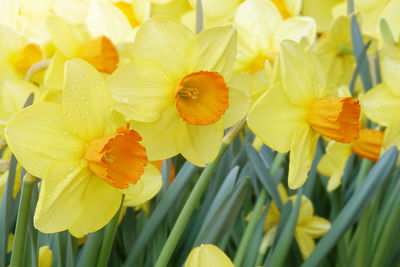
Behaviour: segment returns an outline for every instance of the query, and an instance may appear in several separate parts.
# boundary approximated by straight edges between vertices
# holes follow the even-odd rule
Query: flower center
[[[140,178],[144,172],[144,169],[148,162],[145,148],[138,142],[142,140],[139,134],[132,130],[129,130],[120,126],[114,134],[94,139],[90,142],[88,144],[84,157],[88,162],[89,169],[109,184],[119,189],[128,188],[129,184],[135,184]]]
[[[284,20],[292,16],[287,9],[286,5],[284,0],[271,0],[271,1],[276,7],[279,11]]]
[[[368,159],[374,162],[378,161],[380,156],[381,150],[383,143],[384,136],[384,132],[382,131],[371,129],[360,129],[359,139],[353,142],[352,147],[352,151],[356,154],[360,156]]]
[[[309,107],[308,122],[314,130],[323,135],[336,141],[344,143],[350,143],[359,138],[359,126],[360,108],[359,101],[350,97],[342,98],[327,97],[314,100]]]
[[[104,36],[102,36],[88,42],[81,46],[79,54],[79,57],[87,61],[99,71],[101,72],[110,74],[114,72],[119,62],[119,58],[118,53],[116,48],[111,41],[111,40]]]
[[[20,51],[15,55],[14,60],[14,65],[17,70],[21,73],[25,74],[28,69],[35,63],[43,59],[44,55],[44,54],[39,46],[35,44],[28,44]]]
[[[180,82],[177,87],[175,98],[176,106],[182,119],[188,123],[195,125],[208,125],[217,122],[225,112],[229,105],[229,90],[225,83],[223,76],[217,72],[199,71],[190,74],[184,77]]]
[[[274,50],[266,50],[258,55],[251,63],[249,69],[250,73],[253,74],[257,73],[259,71],[264,69],[265,61],[268,60],[273,67],[276,58],[279,54],[280,53]]]
[[[126,2],[121,1],[113,4],[122,11],[128,20],[132,28],[136,27],[136,26],[140,25],[140,23],[137,19],[135,15],[133,10],[132,5]]]

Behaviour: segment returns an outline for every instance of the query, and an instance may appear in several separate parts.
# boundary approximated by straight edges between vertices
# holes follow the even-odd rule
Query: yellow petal
[[[89,31],[93,37],[98,37],[104,35],[111,39],[114,44],[117,44],[122,42],[129,41],[133,42],[133,38],[129,39],[132,35],[132,29],[128,20],[121,10],[111,3],[104,1],[97,1],[92,3],[89,9],[86,21],[87,26]]]
[[[186,50],[190,40],[192,39],[194,35],[189,29],[175,21],[165,17],[155,17],[142,24],[136,35],[134,47],[134,52],[136,59],[143,58],[148,58],[153,59],[158,62],[172,80],[178,81],[184,76],[186,64]]]
[[[91,178],[84,194],[80,200],[80,204],[83,210],[69,230],[74,237],[82,237],[87,234],[98,230],[105,226],[113,217],[117,212],[120,206],[122,199],[122,194],[120,190],[111,186],[98,177],[94,175]]]
[[[306,223],[311,220],[314,212],[313,205],[311,201],[305,196],[303,194],[301,201],[301,203],[299,215],[297,222],[297,225],[302,225]],[[294,204],[296,200],[296,196],[293,196],[289,198],[293,203]]]
[[[275,202],[273,201],[272,201],[268,209],[266,217],[264,224],[264,231],[266,232],[271,230],[276,227],[277,227],[279,220],[280,216],[280,212]]]
[[[63,18],[73,25],[85,24],[86,19],[89,6],[89,3],[83,1],[77,0],[55,0],[53,7],[54,12],[59,16]]]
[[[6,140],[9,146],[22,166],[31,174],[40,178],[43,178],[49,165],[60,160],[79,159],[83,153],[84,142],[70,133],[65,126],[62,111],[61,105],[53,103],[44,103],[29,107],[18,113],[10,120],[5,131]]]
[[[216,121],[216,123],[204,126],[199,126],[193,125],[183,122],[180,123],[177,131],[176,140],[177,145],[180,153],[189,161],[194,164],[198,166],[203,167],[207,164],[213,161],[217,155],[221,146],[223,137],[223,120]]]
[[[0,49],[8,53],[12,51],[16,52],[17,51],[23,49],[23,48],[26,44],[26,42],[25,38],[7,26],[5,26],[10,24],[2,24],[0,27]],[[0,15],[2,10],[1,3],[0,2]]]
[[[39,197],[35,213],[34,220],[35,227],[44,233],[51,233],[63,231],[69,229],[81,214],[83,206],[81,202],[92,175],[88,168],[82,167],[80,162],[77,160],[75,161],[60,161],[50,165],[42,183]]]
[[[351,144],[347,144],[331,141],[326,148],[326,153],[322,157],[319,162],[317,166],[317,170],[322,174],[330,178],[328,185],[328,191],[332,191],[338,187],[341,183],[341,180],[346,163],[351,154]]]
[[[296,16],[299,15],[300,11],[301,11],[302,3],[304,1],[300,0],[284,0],[285,5],[287,9],[292,16]]]
[[[394,95],[390,89],[385,83],[381,83],[366,93],[361,100],[361,104],[364,112],[368,118],[377,123],[384,126],[387,126],[391,119],[393,115],[399,111],[400,103],[400,96]]]
[[[62,90],[63,86],[64,76],[64,66],[67,60],[68,59],[64,56],[60,50],[57,50],[54,54],[52,58],[51,62],[46,72],[44,79],[44,85],[48,88],[59,90]]]
[[[202,245],[193,249],[190,253],[188,257],[184,266],[187,267],[207,267],[211,266],[226,267],[235,267],[231,261],[222,250],[220,250],[217,246],[208,244],[206,245]]]
[[[315,21],[311,18],[307,17],[292,17],[287,19],[279,26],[274,35],[273,40],[273,49],[277,51],[279,50],[279,45],[282,40],[289,39],[300,43],[301,38],[305,37],[308,41],[309,45],[313,43],[316,35],[316,25]]]
[[[160,191],[162,184],[161,174],[155,166],[149,163],[146,167],[144,173],[140,179],[143,184],[143,188],[139,194],[132,194],[129,192],[131,188],[136,186],[130,185],[128,192],[125,193],[125,198],[124,205],[131,206],[135,206],[143,203],[151,199]]]
[[[294,136],[290,151],[290,159],[288,179],[288,184],[290,189],[296,189],[303,185],[308,177],[308,173],[311,167],[312,162],[315,154],[319,134],[315,132],[306,124],[300,124]]]
[[[76,58],[66,62],[65,68],[65,75],[63,96],[62,103],[64,116],[68,130],[83,139],[88,141],[103,135],[106,122],[111,115],[113,106],[113,101],[111,93],[101,74],[97,72],[95,68],[85,61],[81,59]]]
[[[287,202],[288,198],[287,192],[285,187],[284,187],[282,183],[279,183],[279,185],[277,187],[281,200],[283,204]]]
[[[265,253],[268,248],[273,244],[276,234],[277,226],[274,227],[270,229],[263,237],[261,241],[261,243],[259,249],[260,252],[264,252]]]
[[[127,64],[118,69],[109,77],[108,82],[113,96],[116,102],[115,109],[125,115],[128,119],[145,122],[157,120],[164,109],[169,105],[173,103],[176,83],[174,84],[156,61],[148,59],[142,59],[130,64]]]
[[[301,231],[297,231],[296,229],[295,234],[295,238],[301,252],[303,260],[305,260],[311,253],[314,249],[315,247],[315,243],[313,239],[308,235],[305,233]]]
[[[400,69],[400,57],[399,55],[400,51],[400,47],[393,47],[389,46],[383,48],[382,54],[383,54],[381,62],[381,66],[382,78],[384,82],[385,82],[395,95],[400,96],[400,79],[399,75]]]
[[[263,50],[271,48],[271,38],[273,34],[278,27],[283,21],[281,16],[278,10],[273,3],[269,1],[259,0],[247,0],[241,4],[237,10],[235,17],[235,23],[241,27],[244,27],[247,31],[249,33],[250,37],[258,50]]]
[[[248,125],[255,134],[263,140],[263,142],[272,148],[282,153],[289,151],[296,130],[300,124],[305,122],[307,118],[307,110],[299,106],[292,104],[284,91],[281,82],[271,87],[264,95],[259,98],[249,112],[248,119]],[[286,112],[277,112],[277,110],[283,110]]]
[[[331,8],[339,2],[341,1],[335,0],[326,0],[322,1],[318,0],[303,0],[302,5],[302,13],[304,16],[308,16],[313,17],[316,21],[317,22],[318,32],[327,32],[329,28],[329,26],[332,20],[332,15]]]
[[[70,58],[74,57],[77,54],[82,43],[77,37],[74,32],[73,26],[60,17],[56,16],[49,16],[47,20],[47,25],[52,41],[59,50],[66,56]]]
[[[224,128],[228,128],[232,126],[240,120],[247,114],[250,107],[250,99],[248,90],[245,81],[243,84],[242,74],[247,74],[245,73],[238,74],[234,73],[232,77],[228,83],[229,91],[229,106],[224,115],[223,114],[224,124]]]
[[[400,150],[400,113],[399,113],[394,116],[388,125],[385,131],[383,145],[384,150],[387,151],[390,147],[395,146]]]
[[[313,238],[318,238],[324,235],[329,229],[331,225],[329,221],[324,218],[316,216],[312,216],[312,218],[306,222],[302,224],[297,226],[297,228],[308,235]]]
[[[391,0],[384,9],[380,15],[379,21],[381,18],[385,18],[388,23],[393,34],[393,36],[398,37],[400,33],[400,20],[399,22],[400,17],[398,15],[397,10],[400,10],[400,1],[398,0]]]
[[[132,122],[134,130],[138,132],[142,136],[143,140],[142,141],[145,147],[148,158],[152,161],[157,160],[161,160],[169,158],[179,154],[179,150],[175,141],[176,137],[177,129],[180,123],[180,118],[178,113],[176,107],[171,105],[171,106],[164,110],[159,119],[153,122],[147,123],[136,122]]]
[[[190,73],[202,70],[205,71],[215,71],[220,73],[225,78],[225,82],[229,81],[231,75],[233,71],[233,66],[236,56],[236,32],[232,26],[226,26],[222,27],[215,27],[206,29],[197,35],[191,42],[188,47],[187,56],[188,72]]]
[[[52,266],[53,258],[52,252],[49,246],[43,246],[39,248],[38,267],[50,267]]]
[[[290,40],[285,40],[281,42],[281,69],[283,86],[292,103],[305,107],[309,105],[313,98],[319,98],[323,96],[323,90],[326,86],[326,80],[324,72],[321,66],[311,52],[306,53],[302,47],[302,46]]]

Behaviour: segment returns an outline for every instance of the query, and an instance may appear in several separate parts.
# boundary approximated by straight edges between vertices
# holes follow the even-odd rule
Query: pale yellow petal
[[[369,91],[362,97],[361,104],[364,112],[368,118],[377,123],[384,126],[387,126],[391,119],[393,115],[399,112],[400,102],[400,96],[394,95],[392,91],[388,87],[385,83],[381,83]]]
[[[62,18],[57,16],[49,16],[47,20],[47,25],[52,41],[59,50],[66,56],[70,58],[74,57],[79,51],[80,46],[83,44],[76,36],[74,32],[73,26],[66,21]]]
[[[49,165],[59,160],[80,159],[83,153],[84,142],[70,133],[66,127],[63,118],[61,105],[53,103],[42,103],[25,109],[14,116],[9,122],[5,132],[6,139],[9,146],[22,166],[31,174],[40,178],[43,178]]]
[[[169,158],[179,154],[179,150],[175,140],[176,140],[177,130],[181,120],[175,106],[171,104],[171,106],[164,110],[159,119],[153,122],[148,123],[144,123],[133,121],[132,123],[133,129],[139,133],[142,137],[142,140],[145,147],[148,158],[152,161],[157,160],[161,160]]]
[[[298,218],[297,223],[297,225],[302,225],[306,223],[311,220],[314,212],[314,210],[312,202],[304,195],[302,195],[301,204]],[[296,200],[296,196],[289,197],[294,204]]]
[[[86,19],[89,7],[89,3],[85,1],[77,0],[55,0],[54,2],[53,9],[56,14],[61,17],[68,21],[70,23],[75,25],[84,24]]]
[[[263,142],[272,148],[282,153],[289,151],[295,132],[299,125],[305,122],[307,117],[307,110],[299,106],[293,105],[284,91],[281,82],[272,86],[264,95],[260,97],[249,111],[248,120],[248,125],[255,134],[263,140]],[[280,110],[284,110],[284,112],[276,112]]]
[[[43,246],[39,248],[38,267],[52,267],[53,257],[52,251],[49,246]]]
[[[295,233],[295,238],[301,252],[303,260],[305,260],[311,253],[314,249],[315,248],[315,244],[314,240],[310,236],[305,233],[301,231],[296,230]]]
[[[320,217],[316,216],[312,216],[312,218],[306,222],[302,224],[297,226],[297,228],[308,235],[313,238],[318,238],[322,236],[329,230],[331,225],[329,221],[327,219]]]
[[[259,249],[260,252],[266,252],[269,247],[271,247],[274,241],[276,234],[277,226],[276,226],[272,228],[267,232],[266,232],[261,241]]]
[[[292,16],[296,16],[299,15],[300,11],[301,11],[302,3],[304,1],[300,0],[284,0],[284,3],[287,9]]]
[[[211,266],[226,267],[234,267],[233,263],[225,253],[216,246],[208,244],[206,245],[202,245],[193,249],[190,253],[185,263],[184,267],[207,267]]]
[[[236,32],[232,26],[223,26],[219,27],[208,28],[197,35],[191,42],[188,47],[187,56],[188,72],[190,73],[202,70],[219,72],[224,78],[226,83],[229,80],[233,71],[233,66],[236,56]]]
[[[75,237],[82,237],[87,234],[98,230],[105,226],[113,217],[117,212],[120,206],[122,199],[122,194],[120,190],[111,186],[98,177],[93,175],[88,184],[84,195],[80,198],[80,204],[82,207],[82,211],[73,224],[69,229],[70,233]]]
[[[313,131],[308,124],[300,124],[297,129],[294,136],[291,146],[290,153],[290,158],[288,180],[288,184],[290,189],[296,189],[303,185],[308,177],[308,173],[311,167],[312,162],[315,155],[316,148],[319,134]]]
[[[319,162],[317,166],[317,171],[331,179],[328,182],[328,191],[332,191],[338,187],[341,183],[341,180],[346,163],[351,154],[351,144],[347,144],[331,141],[326,148],[326,153],[322,157]]]
[[[63,86],[64,78],[64,66],[67,60],[67,59],[62,53],[59,49],[54,54],[52,58],[51,62],[47,70],[46,71],[44,79],[44,84],[47,88],[59,90],[62,90]]]
[[[387,47],[384,47],[382,52],[381,67],[382,79],[392,92],[400,98],[400,74],[399,76],[400,68],[400,47],[393,47],[387,44]]]
[[[287,39],[292,40],[299,43],[301,39],[305,37],[308,41],[309,44],[313,44],[316,34],[316,25],[315,21],[311,18],[307,17],[292,17],[285,20],[278,28],[275,32],[273,39],[273,49],[279,52],[279,46],[281,41]]]
[[[81,59],[76,58],[66,62],[65,68],[65,76],[62,103],[63,107],[63,112],[67,127],[74,134],[87,141],[103,135],[106,122],[111,115],[113,106],[113,101],[111,93],[103,77],[92,65]]]
[[[281,16],[278,10],[273,3],[269,1],[259,0],[246,0],[241,4],[237,10],[235,17],[235,24],[245,28],[249,34],[252,41],[255,45],[257,50],[263,50],[271,48],[271,40],[272,35],[278,27],[283,21]]]
[[[115,44],[117,44],[125,41],[129,41],[133,42],[133,37],[130,41],[129,39],[132,33],[132,29],[129,22],[124,13],[111,3],[106,1],[96,1],[91,4],[87,15],[86,24],[89,31],[93,37],[97,37],[105,35]]]
[[[169,79],[166,73],[156,61],[148,59],[142,59],[118,68],[108,79],[108,83],[115,101],[115,109],[131,120],[146,122],[150,122],[158,119],[162,112],[168,105],[173,104],[174,98],[174,92],[176,84]]]
[[[398,10],[400,10],[400,0],[391,0],[384,9],[380,15],[379,21],[381,18],[385,18],[389,25],[392,32],[393,36],[398,37],[400,33],[400,16],[398,16]]]
[[[385,131],[383,144],[383,148],[386,152],[390,147],[395,146],[400,150],[400,111],[399,109],[399,113],[393,116],[392,120],[389,123]]]
[[[224,121],[224,128],[228,128],[232,126],[246,116],[250,107],[250,99],[248,89],[245,82],[243,82],[242,75],[234,73],[234,74],[228,83],[229,91],[229,106],[225,113],[223,117]]]
[[[131,185],[128,190],[128,192],[125,192],[125,198],[124,205],[130,206],[134,206],[139,205],[153,198],[160,190],[162,185],[162,181],[160,171],[153,165],[150,163],[145,167],[145,171],[140,180],[142,182],[143,186],[142,190],[136,194],[133,194],[129,191],[132,187],[136,187]]]
[[[186,51],[190,41],[195,35],[186,27],[171,19],[164,17],[155,17],[142,24],[136,35],[134,47],[134,54],[136,59],[143,58],[148,58],[153,59],[158,62],[172,80],[177,82],[185,76],[186,64]]]
[[[175,141],[176,141],[179,151],[186,159],[195,165],[203,167],[207,164],[212,162],[216,157],[220,149],[222,142],[224,132],[223,126],[224,128],[223,120],[216,121],[216,123],[204,126],[198,126],[189,124],[185,122],[180,122]]]
[[[313,99],[323,97],[323,91],[326,86],[326,79],[322,67],[312,54],[309,52],[305,52],[302,46],[290,40],[285,40],[281,42],[281,50],[280,57],[282,81],[284,89],[292,102],[292,103],[306,107],[310,104]]]
[[[92,175],[88,168],[82,166],[79,160],[74,161],[60,161],[49,166],[48,170],[42,183],[39,198],[36,209],[34,219],[35,227],[43,233],[51,233],[63,231],[69,229],[76,219],[80,216],[83,207],[81,202]]]

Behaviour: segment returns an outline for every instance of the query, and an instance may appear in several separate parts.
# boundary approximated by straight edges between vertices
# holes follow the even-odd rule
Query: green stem
[[[36,178],[27,173],[24,178],[19,207],[16,228],[13,246],[11,258],[11,262],[10,267],[17,267],[22,266],[23,255],[24,249],[26,232],[28,219],[30,208],[30,202],[33,188]]]
[[[240,267],[247,249],[248,245],[249,242],[256,226],[259,218],[262,211],[262,208],[267,198],[267,193],[265,189],[263,189],[260,194],[257,201],[250,220],[245,230],[243,237],[241,241],[237,252],[234,259],[234,266],[236,267]]]
[[[162,267],[166,266],[187,224],[194,210],[199,202],[201,197],[205,190],[211,177],[219,163],[222,157],[232,142],[239,132],[243,129],[246,124],[246,119],[244,119],[232,127],[229,131],[224,138],[219,152],[216,158],[213,162],[206,166],[201,175],[195,186],[189,196],[181,212],[178,217],[176,222],[156,262],[155,267]]]
[[[356,188],[358,189],[360,185],[361,185],[365,178],[367,174],[373,163],[370,160],[363,158],[362,161],[359,173],[357,180]]]
[[[98,259],[97,267],[103,267],[107,266],[109,259],[109,258],[111,252],[114,239],[117,229],[118,224],[118,220],[124,200],[124,195],[123,195],[120,207],[118,211],[114,216],[110,222],[108,224],[105,229],[101,247]]]
[[[267,193],[265,189],[263,189],[258,197],[257,201],[250,220],[245,230],[243,237],[241,241],[237,252],[234,259],[234,267],[240,267],[252,235],[257,224],[259,218],[262,211],[262,208],[267,198]],[[271,177],[274,177],[286,155],[285,153],[278,153],[275,157],[270,169]]]

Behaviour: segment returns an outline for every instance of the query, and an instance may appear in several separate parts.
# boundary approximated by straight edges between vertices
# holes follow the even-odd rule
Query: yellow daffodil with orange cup
[[[248,124],[255,134],[263,140],[265,144],[281,153],[290,152],[290,161],[288,179],[289,188],[296,189],[303,185],[307,177],[315,154],[317,142],[320,135],[330,138],[339,142],[350,143],[359,138],[359,128],[360,106],[357,100],[350,97],[335,97],[335,93],[328,90],[325,75],[320,64],[313,53],[304,51],[303,47],[293,41],[286,40],[281,43],[281,83],[274,84],[265,94],[258,99],[249,112],[248,119]]]
[[[134,127],[142,136],[150,160],[160,160],[172,157],[180,153],[188,160],[198,166],[204,166],[216,157],[222,142],[224,129],[230,127],[244,117],[249,106],[249,98],[246,88],[239,88],[230,85],[236,52],[236,31],[230,26],[208,28],[196,36],[186,27],[171,19],[159,16],[151,19],[144,23],[138,31],[133,48],[134,62],[117,69],[108,79],[116,104],[116,110],[122,113],[127,119],[131,120]]]
[[[104,227],[119,209],[123,193],[126,199],[137,204],[147,201],[157,193],[161,186],[160,172],[148,162],[145,149],[141,143],[141,136],[136,132],[127,128],[122,116],[113,111],[113,99],[104,78],[88,63],[80,59],[74,59],[66,62],[65,79],[61,104],[55,103],[42,103],[31,106],[16,114],[9,122],[5,131],[6,139],[13,153],[24,168],[33,175],[43,179],[34,218],[34,226],[44,233],[50,233],[69,230],[72,235],[80,237]],[[148,190],[146,183],[152,184],[157,190]]]

